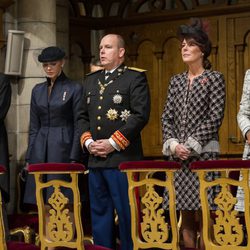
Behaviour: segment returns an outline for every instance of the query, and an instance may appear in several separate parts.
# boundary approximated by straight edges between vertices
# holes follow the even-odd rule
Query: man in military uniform
[[[121,162],[128,161],[142,160],[143,156],[140,132],[147,123],[149,118],[150,108],[150,100],[148,84],[144,70],[135,69],[129,68],[124,65],[125,45],[123,38],[119,35],[115,34],[108,34],[101,39],[100,46],[100,61],[104,69],[89,74],[84,81],[84,93],[82,109],[79,118],[79,126],[81,130],[81,143],[84,150],[88,150],[90,154],[88,163],[89,171],[89,186],[92,224],[92,230],[95,244],[115,249],[114,220],[114,210],[116,210],[119,218],[119,232],[121,243],[121,250],[133,250],[131,235],[131,222],[128,195],[128,185],[126,175],[119,171],[118,167]]]

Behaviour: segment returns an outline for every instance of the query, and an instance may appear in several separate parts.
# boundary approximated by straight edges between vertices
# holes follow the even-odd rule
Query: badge
[[[118,117],[118,111],[114,109],[109,109],[106,114],[107,118],[110,120],[116,120]]]
[[[90,104],[90,97],[88,95],[87,100],[87,104]]]
[[[65,101],[67,92],[65,91],[64,90],[63,97],[63,101]]]
[[[119,94],[115,94],[113,97],[113,102],[116,104],[121,104],[122,102],[122,96]]]
[[[120,118],[123,120],[121,121],[125,121],[126,122],[128,118],[129,118],[131,114],[130,111],[125,109],[126,110],[122,111],[121,112]]]

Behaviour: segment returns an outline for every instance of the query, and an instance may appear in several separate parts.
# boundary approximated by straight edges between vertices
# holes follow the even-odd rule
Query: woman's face
[[[181,44],[181,53],[184,64],[185,63],[189,65],[196,63],[198,64],[202,64],[204,55],[201,50],[199,46],[197,44],[194,39],[184,39]]]
[[[46,62],[45,61],[42,65],[45,72],[48,78],[49,78],[53,81],[57,78],[60,73],[61,73],[63,65],[64,65],[64,60],[57,60],[59,61]]]

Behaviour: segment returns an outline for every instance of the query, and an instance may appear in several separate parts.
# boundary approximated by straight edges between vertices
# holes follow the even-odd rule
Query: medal
[[[106,114],[107,118],[110,120],[116,120],[118,117],[118,111],[114,109],[109,109]]]
[[[64,90],[63,96],[62,100],[63,98],[63,101],[65,101],[67,92],[65,91]]]
[[[113,97],[113,102],[116,104],[121,104],[122,102],[122,96],[119,94],[115,94]]]
[[[125,121],[125,123],[130,116],[131,115],[130,110],[126,110],[126,108],[124,111],[121,111],[120,119],[121,117],[122,121]]]
[[[100,88],[99,92],[101,96],[103,94],[107,86],[112,83],[119,77],[127,70],[127,66],[123,66],[125,67],[119,68],[117,69],[118,73],[116,77],[108,82],[109,83],[105,83],[103,84],[98,78],[98,84]]]

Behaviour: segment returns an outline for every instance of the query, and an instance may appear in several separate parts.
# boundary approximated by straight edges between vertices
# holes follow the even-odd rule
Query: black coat
[[[89,168],[117,168],[122,161],[142,160],[143,156],[141,137],[140,132],[148,122],[150,111],[150,98],[147,80],[145,73],[127,68],[123,65],[122,65],[112,73],[108,80],[108,81],[113,80],[105,89],[102,95],[100,92],[100,86],[99,81],[104,84],[104,71],[100,71],[90,74],[85,80],[83,85],[84,91],[82,108],[79,117],[79,125],[82,134],[90,130],[93,140],[104,139],[109,139],[118,129],[130,144],[124,150],[118,151],[116,150],[108,155],[107,158],[96,157],[90,154],[88,164]],[[117,118],[112,120],[108,114],[109,110],[114,110],[111,112],[117,112]],[[130,115],[124,120],[121,116],[124,111],[129,111]]]
[[[81,152],[79,139],[79,135],[76,124],[78,110],[82,94],[82,85],[75,83],[70,80],[62,73],[57,79],[52,89],[50,97],[48,97],[48,81],[38,84],[33,88],[32,92],[30,113],[29,143],[26,157],[26,161],[30,163],[53,162],[60,162],[81,161]]]
[[[50,84],[49,79],[45,82],[36,85],[32,91],[30,113],[29,141],[28,148],[26,155],[26,161],[29,163],[58,162],[69,162],[73,161],[82,162],[82,151],[80,145],[80,136],[77,127],[77,116],[82,96],[82,85],[74,82],[69,79],[63,73],[56,79],[51,92],[50,97],[48,97],[48,85]],[[35,203],[35,185],[33,175],[28,175],[24,197],[24,203]],[[69,175],[58,175],[57,178],[67,180],[69,179]],[[51,196],[52,189],[46,193],[46,199]],[[47,180],[57,177],[48,174],[46,176]],[[68,191],[66,191],[65,195],[70,198],[72,194]]]
[[[7,171],[4,175],[0,175],[0,185],[4,199],[7,202],[9,199],[9,160],[8,141],[7,134],[4,122],[4,120],[6,116],[10,106],[11,100],[11,87],[9,78],[5,75],[1,73],[0,74],[0,164],[4,165],[6,167]]]

